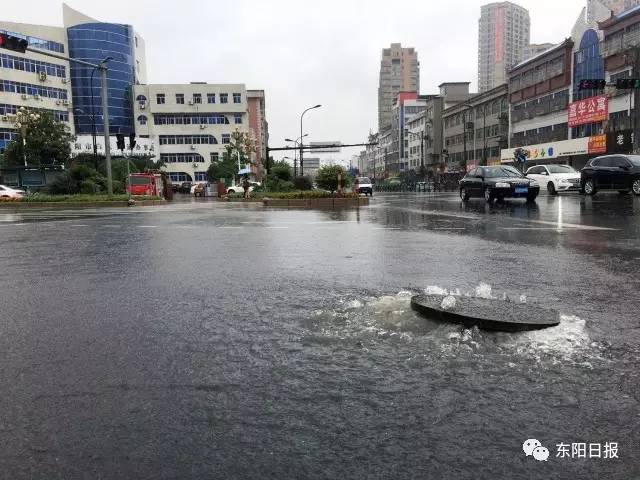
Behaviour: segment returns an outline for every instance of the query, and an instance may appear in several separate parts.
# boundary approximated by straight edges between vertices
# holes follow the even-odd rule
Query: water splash
[[[455,308],[456,304],[456,300],[454,296],[450,295],[449,295],[445,297],[444,298],[441,303],[441,308],[444,310],[449,310]]]
[[[492,286],[486,283],[482,282],[476,287],[475,288],[475,297],[480,298],[489,299],[493,299],[497,298],[492,295]]]

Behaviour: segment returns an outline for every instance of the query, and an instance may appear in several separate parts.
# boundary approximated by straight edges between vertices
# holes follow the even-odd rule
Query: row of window
[[[57,88],[11,81],[5,80],[0,80],[0,92],[17,93],[32,95],[39,95],[42,97],[66,100],[68,98],[68,94],[67,90]]]
[[[160,145],[165,145],[184,144],[188,145],[207,144],[218,144],[217,139],[211,135],[159,135],[159,141]],[[230,143],[230,134],[222,134],[221,138],[222,140],[222,144],[226,144]]]
[[[198,93],[193,93],[191,99],[191,103],[196,104],[203,104],[203,99],[202,94]],[[156,94],[156,103],[160,105],[162,104],[166,104],[166,96],[163,92]],[[181,93],[175,93],[175,104],[185,104],[185,96]],[[216,104],[216,93],[207,93],[207,104]],[[228,93],[219,93],[219,101],[222,105],[228,103]],[[241,93],[233,93],[233,103],[237,104],[241,103]],[[137,102],[146,103],[146,97],[142,95],[138,95]]]
[[[228,117],[222,114],[206,113],[208,114],[185,114],[154,114],[154,125],[187,125],[226,124],[230,124]],[[242,113],[234,113],[234,124],[242,124]]]
[[[37,37],[23,35],[19,33],[0,29],[0,33],[6,34],[27,40],[29,47],[37,48],[59,53],[64,53],[64,46],[62,43],[41,39]]]
[[[52,113],[54,120],[58,121],[69,122],[69,113],[66,111],[53,110],[43,109],[36,109],[44,112]],[[0,115],[16,115],[19,107],[17,105],[5,104],[0,104]]]
[[[191,163],[204,162],[204,158],[200,155],[196,153],[172,153],[164,154],[164,153],[160,155],[160,160],[169,163]]]
[[[18,132],[15,130],[3,128],[0,128],[0,152],[3,152],[7,145],[17,138]]]
[[[64,66],[42,61],[25,58],[4,54],[0,54],[0,67],[10,69],[37,73],[40,72],[46,72],[47,75],[54,76],[62,78],[66,78],[66,67]]]

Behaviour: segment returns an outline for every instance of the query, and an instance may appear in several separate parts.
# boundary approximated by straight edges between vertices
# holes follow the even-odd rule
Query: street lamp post
[[[303,118],[306,112],[313,109],[319,108],[323,105],[319,104],[316,105],[308,108],[303,111],[300,117],[300,173],[302,177],[304,175],[303,154],[303,143],[302,139],[304,136],[302,132],[303,132]]]
[[[287,138],[285,138],[286,143],[287,142],[293,142],[294,144],[294,177],[297,177],[297,146],[301,141],[301,139],[309,135],[305,134],[300,137],[299,137],[295,140]]]
[[[35,113],[31,113],[22,106],[18,110],[16,114],[16,127],[20,129],[22,139],[23,149],[23,153],[24,167],[26,168],[28,164],[27,160],[26,143],[27,125],[30,120],[39,120],[39,114]]]

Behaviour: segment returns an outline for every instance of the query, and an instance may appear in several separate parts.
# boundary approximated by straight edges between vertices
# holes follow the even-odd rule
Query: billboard
[[[337,145],[341,145],[341,141],[329,141],[325,142],[310,142],[308,146],[317,147],[326,147],[324,148],[313,148],[309,153],[337,153],[341,152],[341,148]]]
[[[590,137],[585,137],[568,140],[550,142],[548,143],[520,147],[528,152],[527,161],[533,161],[549,159],[549,160],[567,156],[603,153],[607,151],[607,140],[606,135],[598,135]],[[510,163],[514,161],[514,153],[517,148],[501,149],[501,163]]]
[[[599,95],[574,102],[573,102],[568,105],[568,125],[570,128],[580,125],[598,122],[607,120],[608,116],[608,99],[606,95]]]

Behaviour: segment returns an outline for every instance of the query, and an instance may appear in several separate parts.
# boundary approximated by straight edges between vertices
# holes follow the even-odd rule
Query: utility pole
[[[487,162],[486,155],[487,142],[486,121],[486,102],[483,107],[483,144],[482,165],[486,166]]]
[[[466,171],[467,155],[467,144],[466,133],[467,121],[466,112],[467,111],[463,112],[463,135],[464,155],[464,163],[465,169]]]
[[[105,163],[107,174],[107,192],[109,196],[113,196],[113,185],[111,165],[110,139],[109,126],[108,99],[107,72],[107,68],[104,61],[100,65],[102,98],[103,116],[105,151]]]
[[[634,112],[632,122],[633,148],[632,153],[636,154],[639,150],[640,140],[637,129],[640,124],[640,108],[638,108],[640,100],[640,89],[635,88],[633,93],[634,105],[633,104]],[[640,73],[640,47],[634,47],[634,57],[633,55],[634,62],[631,74],[631,78],[633,78]]]

